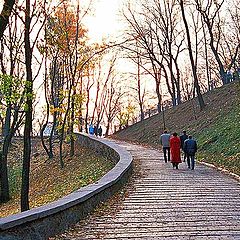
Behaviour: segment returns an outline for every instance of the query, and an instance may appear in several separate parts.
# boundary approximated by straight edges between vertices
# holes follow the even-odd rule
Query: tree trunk
[[[71,157],[74,156],[75,152],[75,147],[74,132],[73,133],[74,129],[73,130],[74,126],[74,106],[75,108],[74,100],[76,93],[75,89],[73,95],[71,99],[72,99],[71,106],[71,114],[70,129],[70,155]]]
[[[0,41],[3,37],[3,35],[6,28],[9,22],[9,18],[11,14],[13,7],[15,3],[15,0],[5,0],[4,3],[1,14],[0,15]]]
[[[21,211],[29,210],[29,182],[30,168],[31,148],[31,144],[32,122],[32,109],[33,87],[33,82],[31,65],[32,63],[32,50],[30,44],[30,20],[31,22],[30,15],[30,0],[26,0],[25,21],[25,37],[24,35],[25,43],[25,60],[27,76],[27,81],[25,86],[26,94],[26,111],[24,131],[24,140],[23,161],[22,176],[21,199]]]
[[[63,153],[63,145],[64,131],[64,127],[61,131],[60,137],[59,148],[59,154],[60,164],[61,168],[64,168]]]
[[[107,127],[106,125],[105,137],[107,137],[109,134],[110,125],[110,121],[108,119]]]
[[[4,137],[8,135],[10,130],[11,118],[11,104],[8,104],[7,111],[6,109],[6,114],[4,126],[4,130],[3,135]]]
[[[44,83],[44,92],[46,104],[47,109],[46,110],[46,114],[47,116],[45,124],[43,124],[42,129],[40,131],[40,136],[42,145],[50,160],[53,156],[52,153],[49,148],[48,150],[46,143],[45,145],[43,133],[49,121],[49,112],[50,114],[49,107],[50,109],[49,104],[49,102],[47,96],[47,80],[45,76]],[[45,56],[45,73],[47,73],[47,56]],[[46,77],[46,74],[45,75]]]
[[[3,145],[2,150],[0,153],[0,173],[1,171],[0,180],[1,188],[0,201],[5,202],[7,202],[10,198],[9,184],[8,175],[7,161],[9,149],[14,134],[19,127],[20,123],[21,125],[22,118],[19,119],[19,112],[16,110],[14,113],[11,127],[8,128],[8,132],[5,132],[5,135],[3,141]],[[20,105],[22,104],[23,98],[20,101]],[[10,121],[11,121],[11,116],[10,118],[6,118]]]
[[[53,138],[54,136],[57,123],[57,114],[54,110],[53,119],[53,123],[49,138],[49,152],[50,156],[49,154],[50,159],[52,159],[54,155],[53,152]]]
[[[140,68],[140,58],[138,54],[137,59],[138,59],[137,66],[137,80],[138,90],[137,88],[138,96],[138,101],[140,109],[140,116],[142,122],[144,119],[143,103],[143,100],[141,96],[141,83]],[[143,97],[144,99],[144,96]]]
[[[208,84],[208,91],[212,90],[212,86],[210,77],[209,68],[208,57],[207,42],[205,29],[203,26],[204,40],[204,45],[205,55],[206,71],[206,76]]]
[[[3,135],[4,136],[2,152],[0,154],[0,170],[1,174],[0,178],[1,190],[1,202],[5,202],[9,201],[10,197],[9,188],[8,171],[7,162],[7,157],[8,151],[11,141],[10,133],[11,113],[11,106],[8,105],[6,112],[5,123],[4,122]]]
[[[205,104],[201,93],[200,88],[198,81],[197,72],[196,66],[194,62],[193,54],[191,45],[190,34],[187,21],[186,18],[185,13],[183,0],[180,0],[181,11],[185,27],[186,31],[187,37],[188,48],[191,65],[194,79],[194,86],[196,89],[199,105],[201,110],[204,108]]]
[[[1,202],[5,202],[9,201],[10,197],[9,193],[9,189],[8,174],[7,164],[6,160],[7,160],[5,156],[4,158],[2,152],[0,152],[0,168],[1,174],[0,178],[1,184],[1,193],[0,198]]]
[[[40,136],[42,145],[49,158],[52,158],[50,156],[50,152],[47,147],[44,141],[44,138],[43,133],[47,125],[47,123],[45,123],[40,131]]]

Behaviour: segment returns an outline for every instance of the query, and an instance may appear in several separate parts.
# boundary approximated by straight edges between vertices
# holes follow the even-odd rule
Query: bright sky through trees
[[[123,1],[124,0],[97,0],[95,4],[94,5],[94,12],[95,12],[94,16],[87,17],[86,24],[89,29],[89,36],[92,41],[101,41],[103,37],[104,38],[111,38],[114,34],[115,36],[121,27],[120,20],[119,22],[118,15],[119,9],[121,8]]]
[[[121,25],[118,18],[118,14],[119,10],[122,6],[123,0],[95,0],[93,5],[94,9],[94,16],[88,16],[86,20],[86,24],[89,29],[89,35],[93,42],[94,41],[100,41],[103,39],[101,38],[106,38],[111,37],[111,36],[116,34],[121,27]],[[3,4],[3,0],[0,0],[0,11],[2,8]],[[89,0],[85,0],[88,4]]]

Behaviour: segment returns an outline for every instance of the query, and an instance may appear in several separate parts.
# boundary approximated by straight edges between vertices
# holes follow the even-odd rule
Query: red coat
[[[172,136],[170,139],[170,146],[171,158],[171,162],[174,163],[181,163],[181,159],[180,152],[181,142],[179,137]]]

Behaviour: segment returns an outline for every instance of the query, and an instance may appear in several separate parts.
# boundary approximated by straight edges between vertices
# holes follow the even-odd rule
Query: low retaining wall
[[[115,193],[127,180],[132,170],[132,158],[129,152],[128,152],[112,142],[104,139],[97,139],[93,137],[82,135],[78,135],[78,139],[83,145],[93,149],[96,153],[112,159],[116,160],[116,166],[105,175],[101,179],[95,183],[82,188],[52,203],[4,218],[0,218],[0,240],[39,240],[48,239],[48,237],[55,235],[63,231],[71,225],[82,219],[90,212],[101,202],[105,201]]]

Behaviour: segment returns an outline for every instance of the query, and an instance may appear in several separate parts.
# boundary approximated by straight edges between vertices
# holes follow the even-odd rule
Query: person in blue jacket
[[[94,128],[92,124],[90,124],[89,129],[89,134],[92,135],[94,134]]]
[[[189,135],[187,140],[184,141],[184,145],[183,148],[187,155],[187,160],[188,168],[192,168],[190,169],[194,170],[195,164],[195,154],[197,151],[197,144],[196,140],[192,139],[192,137],[193,136]]]

